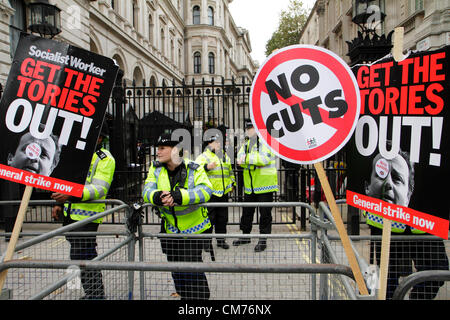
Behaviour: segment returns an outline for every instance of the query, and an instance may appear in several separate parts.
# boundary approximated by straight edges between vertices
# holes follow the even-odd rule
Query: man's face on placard
[[[390,160],[384,159],[381,155],[377,155],[374,159],[372,165],[372,171],[370,179],[370,183],[366,183],[366,195],[395,204],[407,207],[409,203],[412,191],[411,191],[409,186],[410,172],[407,162],[399,153],[396,157]]]
[[[9,154],[8,159],[8,165],[12,167],[47,176],[49,176],[53,170],[53,166],[57,149],[54,140],[50,137],[43,139],[34,138],[30,133],[26,133],[21,138],[14,155]]]

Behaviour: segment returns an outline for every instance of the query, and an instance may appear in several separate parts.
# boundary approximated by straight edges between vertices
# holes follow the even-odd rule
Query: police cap
[[[161,134],[157,141],[156,146],[168,146],[173,147],[175,146],[180,142],[172,139],[172,135],[169,133],[164,133],[162,134]]]

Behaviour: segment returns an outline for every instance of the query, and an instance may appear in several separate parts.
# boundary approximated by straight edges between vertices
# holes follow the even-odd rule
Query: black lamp
[[[386,15],[383,11],[384,9],[384,2],[381,0],[353,0],[353,15],[352,22],[358,25],[362,29],[371,32],[375,31],[374,24],[383,22]],[[373,25],[366,25],[369,23]]]
[[[376,32],[377,25],[383,22],[386,16],[384,12],[384,0],[353,0],[353,16],[352,20],[360,29],[356,38],[351,41],[345,41],[348,45],[348,55],[351,61],[351,65],[359,63],[365,63],[372,62],[384,56],[390,52],[392,47],[392,30],[386,37],[383,33],[380,37]]]
[[[48,3],[48,0],[43,0],[35,2],[29,4],[30,16],[29,26],[28,27],[31,32],[38,33],[42,37],[48,37],[52,38],[61,32],[61,23],[60,12],[61,10],[57,7]]]

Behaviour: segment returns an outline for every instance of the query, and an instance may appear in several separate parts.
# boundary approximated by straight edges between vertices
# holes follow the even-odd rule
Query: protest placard
[[[444,107],[449,98],[449,62],[450,46],[434,51],[411,53],[401,61],[395,61],[392,57],[381,60],[373,64],[356,66],[354,70],[361,91],[361,114],[352,139],[347,145],[348,163],[348,187],[347,200],[349,204],[361,209],[440,237],[444,239],[448,239],[449,216],[450,208],[447,199],[445,184],[449,176],[450,163],[447,158],[450,134],[449,125],[449,109]],[[366,199],[371,175],[383,179],[399,166],[392,162],[400,154],[408,156],[409,161],[400,161],[410,173],[401,185],[408,189],[408,195],[404,200],[394,197],[394,191],[372,196],[371,202]],[[381,206],[375,207],[376,203],[381,204],[376,199],[382,199]],[[373,208],[366,207],[371,203],[375,204]],[[399,180],[396,188],[401,188]],[[368,202],[361,202],[364,198]]]
[[[64,43],[27,34],[22,33],[15,54],[0,105],[0,135],[2,139],[0,146],[0,178],[26,185],[4,261],[10,260],[13,255],[33,188],[37,188],[66,194],[78,197],[82,196],[83,188],[104,119],[107,105],[118,70],[118,67],[113,60],[80,48]],[[4,286],[7,270],[0,273],[0,289]]]
[[[113,60],[80,48],[64,43],[27,34],[22,34],[16,51],[0,105],[0,135],[3,141],[0,147],[0,178],[38,188],[77,196],[81,195],[85,180],[103,121],[107,105],[117,72],[118,67]]]
[[[328,158],[340,150],[350,138],[355,128],[360,110],[360,95],[358,85],[350,68],[339,56],[324,48],[306,45],[293,45],[281,49],[271,54],[259,69],[253,81],[250,97],[250,115],[258,136],[277,155],[288,161],[301,164],[314,164],[333,216],[360,293],[368,296],[368,291],[354,253],[321,161]]]

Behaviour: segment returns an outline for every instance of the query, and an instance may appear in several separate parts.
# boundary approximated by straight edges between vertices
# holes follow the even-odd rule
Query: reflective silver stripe
[[[199,209],[200,205],[192,205],[194,206],[190,206],[185,209],[181,210],[176,210],[174,211],[176,216],[183,216],[191,213]],[[158,208],[160,212],[167,215],[171,215],[171,214],[170,210],[165,207],[160,207]],[[178,208],[180,207],[175,207],[175,209]]]
[[[272,163],[270,164],[263,166],[265,167],[260,167],[260,169],[277,168],[276,167],[276,163]]]
[[[221,167],[217,167],[213,169],[212,169],[207,172],[209,174],[207,175],[217,173],[222,173]]]
[[[198,205],[193,205],[195,206],[190,206],[187,208],[183,210],[178,210],[180,211],[175,210],[175,215],[178,216],[182,216],[193,212],[197,210],[200,206]]]
[[[97,155],[97,157],[96,161],[95,161],[91,171],[90,177],[91,177],[95,174],[96,170],[97,167],[100,160],[101,160]]]
[[[156,182],[157,180],[158,182],[159,175],[162,169],[162,167],[157,167],[158,168],[155,168],[154,172]]]
[[[205,195],[203,193],[201,189],[198,189],[195,191],[198,196],[199,196],[200,200],[201,203],[202,201],[202,203],[206,201]]]
[[[92,184],[89,184],[85,185],[85,187],[89,192],[89,196],[90,195],[89,199],[95,199],[96,193],[95,195],[95,191],[97,191],[99,195],[99,197],[103,197],[106,193],[104,189],[102,187],[98,188],[100,189],[99,191],[97,187],[96,189],[96,185]]]
[[[152,189],[156,189],[157,187],[157,183],[154,182],[150,182],[144,185],[144,190],[149,189],[149,188]]]
[[[194,170],[187,170],[189,171],[188,180],[188,188],[191,189],[195,188],[195,183]]]
[[[215,179],[228,178],[231,176],[229,175],[208,175],[208,178],[211,179]]]
[[[110,188],[110,183],[109,183],[106,181],[105,181],[98,179],[94,179],[96,178],[92,179],[91,184],[96,185],[100,185],[98,186],[104,187],[108,189]]]
[[[95,199],[95,190],[94,186],[90,184],[86,184],[85,187],[88,190],[89,194],[89,199]]]
[[[188,192],[189,200],[189,204],[191,204],[195,203],[196,199],[196,195],[195,197],[196,193],[194,191],[190,191]]]

